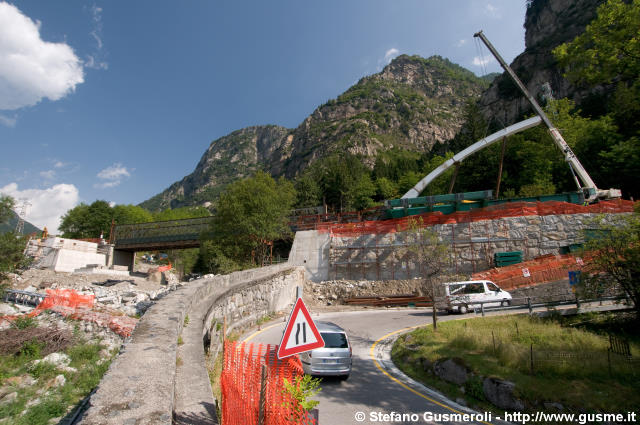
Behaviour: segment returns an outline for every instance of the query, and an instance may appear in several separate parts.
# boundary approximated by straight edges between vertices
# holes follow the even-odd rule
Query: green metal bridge
[[[200,246],[200,234],[208,229],[212,219],[212,217],[195,218],[133,224],[115,225],[111,235],[111,242],[115,245],[115,250],[136,252],[137,251],[179,249],[192,248]]]

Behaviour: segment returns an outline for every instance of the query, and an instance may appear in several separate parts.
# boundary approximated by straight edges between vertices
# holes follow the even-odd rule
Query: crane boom
[[[573,175],[576,183],[579,189],[583,190],[585,195],[585,199],[590,201],[600,197],[620,197],[620,191],[616,189],[604,190],[599,190],[587,172],[560,133],[547,116],[531,94],[485,36],[481,30],[473,36],[480,38],[500,64],[522,92],[545,124],[553,140],[565,156]],[[582,182],[582,187],[578,179]]]

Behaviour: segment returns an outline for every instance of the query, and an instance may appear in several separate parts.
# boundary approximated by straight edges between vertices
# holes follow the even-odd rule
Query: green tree
[[[162,221],[206,217],[211,215],[211,213],[207,208],[199,206],[194,207],[182,207],[173,209],[169,209],[154,213],[153,214],[152,219],[147,221]]]
[[[430,183],[421,194],[422,196],[444,194],[448,193],[452,176],[454,172],[454,168],[451,168],[445,172]],[[447,152],[444,157],[439,155],[435,155],[426,162],[424,166],[421,179],[423,178],[442,164],[447,160],[453,157],[453,152]]]
[[[149,222],[154,221],[151,213],[143,208],[138,206],[130,205],[115,205],[111,211],[112,218],[116,224],[132,224]]]
[[[596,163],[598,167],[584,166],[595,173],[594,179],[602,187],[617,187],[622,189],[624,195],[638,196],[640,192],[635,182],[640,168],[639,154],[640,126],[640,35],[640,0],[609,0],[598,7],[596,18],[589,24],[584,32],[572,41],[559,46],[552,51],[565,71],[565,75],[571,82],[587,86],[593,86],[601,84],[616,84],[615,92],[609,97],[607,108],[610,121],[615,121],[619,135],[616,140],[592,137],[588,147],[592,155],[584,155],[576,151],[580,158],[584,157]]]
[[[379,200],[389,200],[398,198],[398,188],[396,184],[387,177],[380,177],[375,180],[376,192],[377,196]]]
[[[424,176],[421,172],[415,171],[409,171],[401,176],[398,181],[398,185],[399,193],[402,195],[415,186]]]
[[[97,238],[102,234],[107,236],[111,226],[112,213],[112,209],[108,202],[102,200],[98,200],[89,205],[82,203],[67,212],[61,219],[59,230],[63,232],[63,237],[70,238]]]
[[[562,44],[552,51],[560,63],[566,70],[565,76],[575,82],[589,84],[611,83],[618,78],[625,80],[636,79],[640,72],[640,0],[625,1],[621,0],[609,0],[598,7],[597,16],[587,27],[585,31],[571,42]]]
[[[322,190],[316,178],[309,173],[306,173],[295,180],[294,185],[297,195],[295,208],[307,208],[316,207],[322,205]]]
[[[376,187],[368,174],[362,173],[348,189],[345,195],[346,203],[349,209],[362,210],[370,207],[374,205],[373,199],[376,193]]]
[[[449,145],[449,149],[456,153],[457,153],[488,135],[488,125],[481,112],[476,99],[470,99],[465,102],[463,113],[463,125]]]
[[[2,291],[3,282],[6,278],[8,273],[13,273],[22,268],[27,266],[29,262],[23,254],[26,244],[28,239],[13,232],[8,232],[0,235],[0,294]],[[5,222],[14,215],[13,209],[15,202],[11,196],[0,195],[0,223]]]
[[[14,214],[13,209],[15,205],[15,201],[12,197],[4,195],[0,195],[0,223],[3,223],[9,220]]]
[[[594,223],[589,231],[597,235],[586,243],[585,248],[593,253],[583,272],[584,276],[582,286],[584,291],[589,295],[600,295],[604,289],[621,289],[633,301],[637,317],[640,317],[640,216],[637,212],[631,215],[618,215],[607,221],[603,218]]]
[[[346,153],[341,155],[332,155],[322,159],[313,164],[309,169],[306,174],[318,183],[324,200],[329,207],[335,211],[347,211],[354,208],[353,186],[357,184],[364,174],[370,173],[359,157]]]
[[[29,265],[30,261],[23,254],[28,238],[28,237],[19,235],[13,232],[8,232],[0,235],[0,284],[6,279],[8,273],[13,273]]]
[[[437,317],[436,302],[437,298],[441,296],[442,283],[441,279],[445,271],[445,267],[446,261],[449,256],[449,246],[440,241],[437,233],[425,226],[421,217],[409,219],[406,231],[407,236],[406,241],[406,252],[412,257],[410,261],[414,262],[420,271],[421,286],[425,296],[430,298],[433,302],[432,313],[434,332],[437,330]]]
[[[276,182],[269,174],[259,171],[255,176],[234,182],[221,194],[209,233],[203,237],[210,242],[205,244],[203,263],[211,265],[220,264],[231,264],[239,268],[250,266],[254,261],[261,265],[267,259],[270,251],[269,243],[290,235],[287,217],[295,202],[296,194],[292,183],[283,178]],[[219,272],[216,268],[211,272]]]

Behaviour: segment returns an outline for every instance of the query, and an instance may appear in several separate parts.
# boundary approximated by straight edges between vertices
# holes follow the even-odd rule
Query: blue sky
[[[338,96],[362,77],[379,71],[397,54],[441,55],[479,74],[500,70],[486,49],[479,50],[472,34],[482,29],[508,62],[524,50],[525,1],[507,0],[328,0],[320,2],[285,0],[263,1],[225,0],[88,2],[73,0],[0,2],[0,192],[31,201],[27,220],[55,231],[60,216],[77,203],[102,199],[117,203],[140,203],[191,172],[212,140],[249,125],[274,124],[294,128],[320,104]]]

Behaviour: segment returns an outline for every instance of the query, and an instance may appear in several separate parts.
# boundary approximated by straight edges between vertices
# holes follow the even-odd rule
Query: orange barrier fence
[[[322,233],[330,233],[335,236],[350,236],[362,234],[376,234],[391,233],[404,230],[408,227],[410,220],[422,220],[424,227],[439,224],[463,223],[512,217],[539,215],[539,216],[569,214],[627,213],[633,211],[634,202],[626,200],[618,199],[585,206],[564,202],[555,201],[539,202],[519,202],[499,204],[468,211],[458,211],[454,213],[445,215],[440,212],[431,212],[395,219],[376,221],[365,221],[354,223],[318,223],[317,230]]]
[[[472,280],[490,280],[505,290],[511,290],[533,285],[561,280],[568,279],[568,271],[582,269],[584,263],[583,258],[569,254],[565,255],[550,255],[542,256],[532,260],[505,267],[491,269],[486,271],[475,273],[472,276]],[[587,260],[590,257],[586,255]]]
[[[29,317],[34,317],[46,310],[51,310],[66,317],[70,317],[76,320],[80,320],[93,322],[103,327],[107,327],[123,337],[129,337],[139,320],[114,312],[94,310],[95,299],[95,295],[86,295],[78,294],[74,289],[46,289],[47,295],[34,310],[24,316]],[[7,320],[11,321],[21,316],[0,316],[0,320]]]
[[[313,425],[316,423],[301,406],[299,402],[286,392],[283,380],[294,382],[295,378],[304,376],[301,364],[297,357],[289,357],[283,360],[277,358],[277,346],[269,345],[258,345],[225,341],[223,370],[221,376],[222,408],[222,424],[227,425],[255,425],[259,424],[262,377],[262,367],[266,364],[266,379],[264,383],[264,407],[263,411],[264,425],[288,425],[292,424]]]
[[[155,267],[148,270],[148,273],[163,272],[164,272],[168,271],[172,269],[172,265],[170,261],[168,265],[167,265]]]

